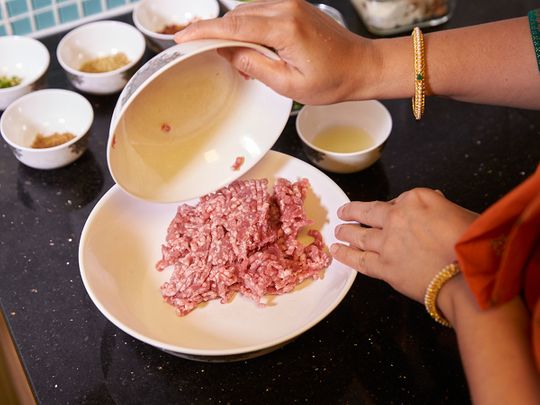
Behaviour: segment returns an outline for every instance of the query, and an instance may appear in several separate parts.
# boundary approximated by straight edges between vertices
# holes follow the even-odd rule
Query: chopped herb
[[[299,111],[304,105],[298,102],[293,100],[292,111]]]
[[[0,76],[0,88],[6,88],[13,87],[19,85],[22,81],[21,77],[15,76]]]

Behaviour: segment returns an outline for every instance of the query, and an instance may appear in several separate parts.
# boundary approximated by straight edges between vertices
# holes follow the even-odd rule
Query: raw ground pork
[[[237,181],[228,186],[201,198],[198,206],[181,205],[168,228],[166,242],[162,247],[162,259],[155,265],[159,272],[169,266],[174,266],[170,280],[161,286],[161,292],[165,300],[176,308],[178,315],[185,316],[200,303],[219,298],[222,303],[227,303],[237,291],[261,305],[261,298],[268,294],[283,294],[291,291],[300,283],[308,278],[317,279],[330,262],[330,257],[325,251],[321,234],[314,229],[307,232],[315,240],[307,247],[297,240],[298,232],[305,226],[311,224],[304,211],[303,205],[310,182],[306,178],[294,183],[280,177],[276,182],[271,195],[267,189],[268,181],[264,179]]]

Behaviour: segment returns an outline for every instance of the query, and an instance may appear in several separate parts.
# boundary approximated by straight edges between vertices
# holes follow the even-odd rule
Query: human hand
[[[198,20],[176,34],[175,39],[178,43],[205,38],[215,38],[235,40],[257,43],[276,50],[281,60],[273,60],[251,49],[245,48],[226,48],[218,51],[243,74],[259,80],[283,95],[306,104],[328,104],[354,98],[353,91],[361,88],[364,82],[376,82],[368,76],[379,71],[375,68],[365,69],[371,62],[377,61],[371,45],[371,41],[360,37],[347,30],[321,11],[304,0],[269,0],[247,3],[239,6],[221,18],[210,20]]]
[[[335,259],[366,275],[386,281],[396,290],[417,301],[423,302],[425,290],[432,279],[443,267],[455,260],[454,245],[477,215],[449,201],[439,192],[428,189],[413,189],[388,202],[355,202],[347,203],[338,210],[338,217],[344,221],[353,221],[337,226],[335,232],[337,238],[349,245],[340,243],[332,245],[330,249]],[[359,224],[370,226],[371,228],[363,227]]]

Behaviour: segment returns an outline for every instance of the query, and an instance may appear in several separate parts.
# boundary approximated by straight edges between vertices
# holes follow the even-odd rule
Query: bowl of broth
[[[253,167],[268,151],[280,135],[288,119],[292,101],[276,92],[257,80],[246,80],[236,69],[217,53],[218,49],[226,47],[249,47],[270,57],[278,58],[272,51],[255,44],[222,40],[200,40],[181,44],[165,50],[146,63],[132,78],[120,95],[111,120],[107,153],[109,168],[116,183],[126,192],[143,200],[163,203],[186,201],[209,193],[229,184]]]
[[[304,106],[298,114],[296,121],[296,130],[302,142],[305,153],[312,163],[324,170],[337,173],[351,173],[366,169],[378,160],[381,155],[384,145],[391,132],[392,126],[392,118],[386,107],[377,100],[365,100],[363,101],[350,101],[328,105]]]

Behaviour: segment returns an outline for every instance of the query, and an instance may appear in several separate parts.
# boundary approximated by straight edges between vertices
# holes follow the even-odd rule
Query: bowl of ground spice
[[[18,98],[42,86],[46,75],[50,60],[49,52],[45,46],[39,41],[35,39],[19,36],[2,36],[0,40],[0,110],[4,110],[12,102]]]
[[[0,118],[0,131],[5,141],[12,150],[15,157],[22,163],[30,167],[38,169],[53,169],[65,166],[71,163],[81,156],[86,149],[94,114],[91,104],[82,96],[76,92],[60,89],[47,89],[29,93],[10,104]]]
[[[135,26],[144,34],[149,48],[155,52],[159,52],[175,45],[174,38],[174,34],[183,29],[191,23],[198,20],[216,18],[219,14],[219,3],[215,0],[141,0],[135,7],[132,15]]]
[[[143,35],[134,27],[126,23],[115,21],[99,21],[81,26],[71,31],[62,38],[57,47],[57,57],[60,64],[65,71],[70,81],[75,88],[81,91],[93,94],[111,94],[121,91],[131,77],[138,68],[145,51],[145,43]]]

